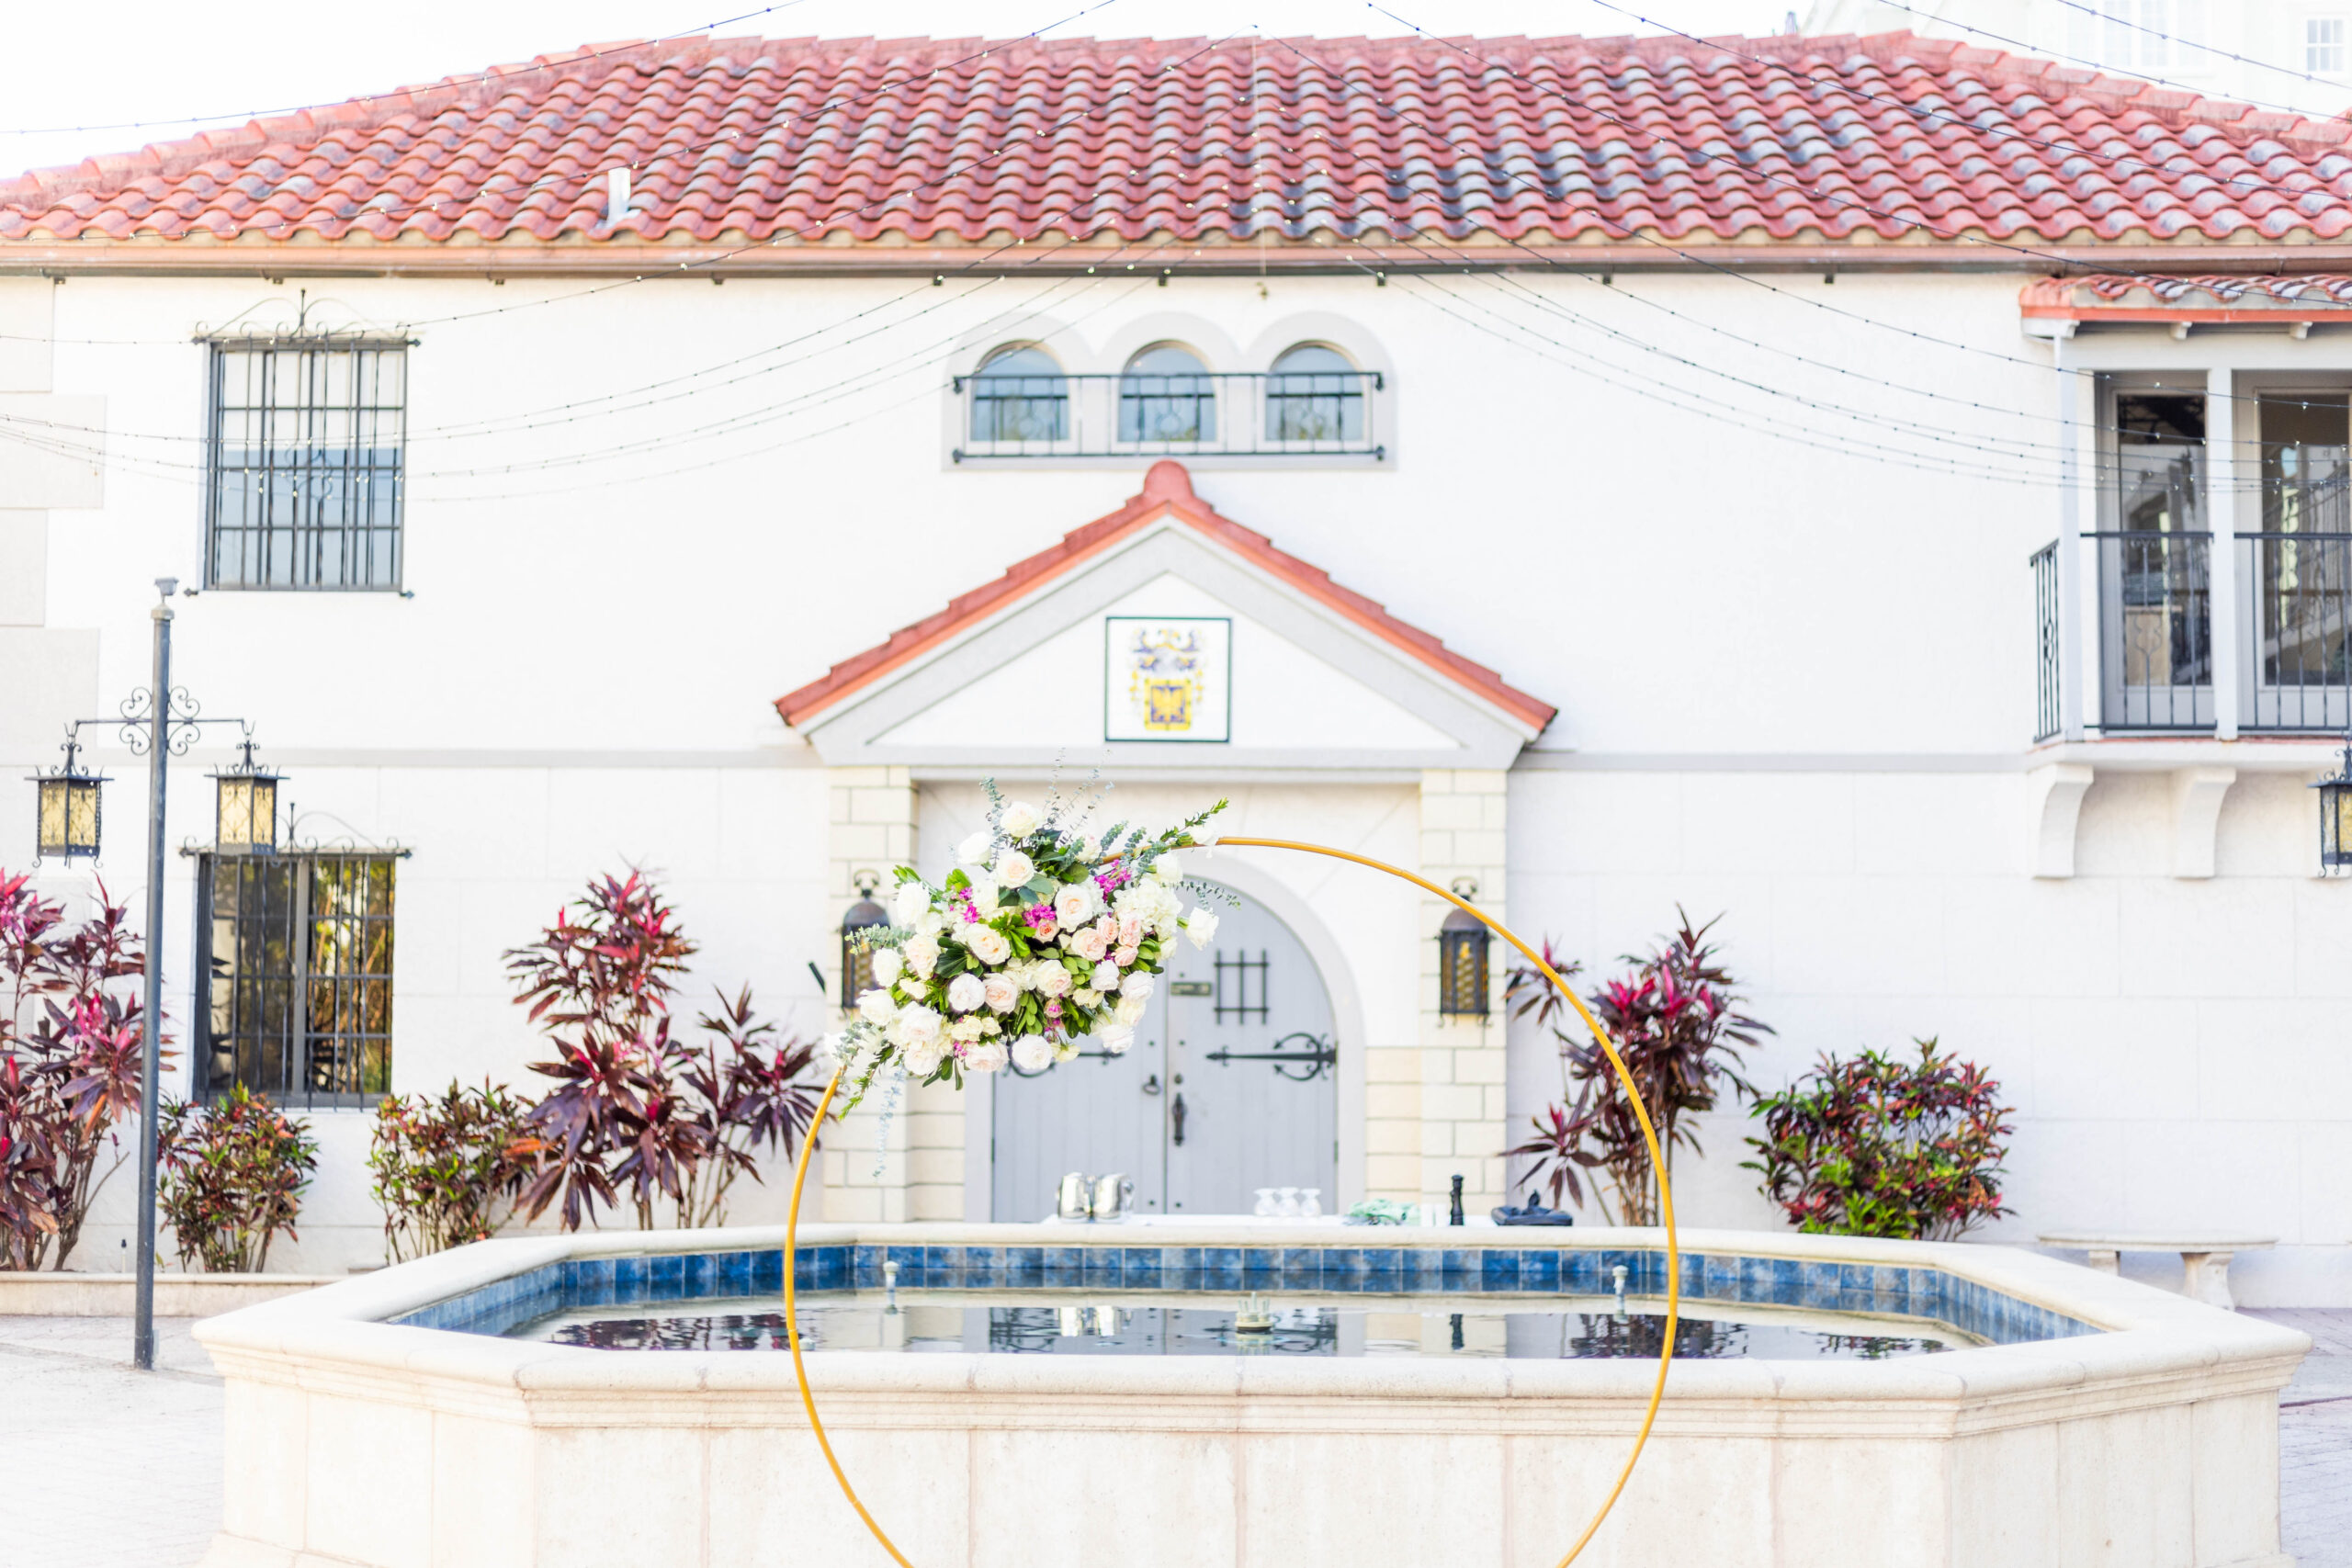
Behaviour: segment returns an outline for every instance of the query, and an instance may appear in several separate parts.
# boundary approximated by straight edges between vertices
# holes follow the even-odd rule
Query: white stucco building
[[[753,992],[806,1033],[829,1027],[859,873],[944,863],[991,776],[1015,794],[1113,779],[1108,814],[1158,823],[1229,795],[1227,831],[1329,842],[1453,884],[1600,976],[1688,912],[1709,919],[1773,1041],[1749,1072],[1776,1086],[1817,1056],[1929,1037],[1995,1069],[2017,1111],[2003,1239],[2080,1226],[2276,1235],[2236,1276],[2250,1303],[2352,1303],[2352,881],[2322,878],[2312,790],[2352,711],[2352,528],[2343,500],[2352,376],[2346,125],[2078,86],[2090,73],[1899,39],[1745,43],[1068,42],[699,40],[568,56],[0,186],[0,757],[12,779],[54,763],[61,728],[145,683],[153,578],[178,577],[176,675],[286,773],[277,858],[175,856],[163,934],[184,1086],[246,1079],[305,1108],[326,1150],[288,1267],[372,1262],[380,1230],[360,1164],[373,1095],[526,1074],[540,1055],[501,964],[596,872],[656,872],[702,942],[697,982]],[[1351,867],[1238,850],[1195,865],[1249,900],[1230,950],[1201,954],[1133,1059],[919,1098],[883,1131],[862,1111],[827,1153],[825,1210],[837,1217],[1032,1217],[1020,1097],[1063,1094],[1098,1141],[1068,1154],[1174,1208],[1276,1182],[1441,1201],[1456,1173],[1478,1209],[1505,1193],[1504,1146],[1559,1086],[1548,1043],[1490,1011],[1439,1012],[1435,901]],[[1731,1111],[1678,1167],[1687,1223],[1770,1226]],[[114,778],[99,872],[118,897],[140,892],[139,763],[99,730],[94,757]],[[1131,705],[1135,636],[1197,638],[1204,672],[1180,723]],[[212,735],[175,772],[171,842],[210,847]],[[12,784],[0,867],[32,859],[32,789]],[[350,859],[391,883],[389,913],[352,898]],[[90,867],[48,862],[42,886],[77,893]],[[295,901],[227,907],[239,876]]]

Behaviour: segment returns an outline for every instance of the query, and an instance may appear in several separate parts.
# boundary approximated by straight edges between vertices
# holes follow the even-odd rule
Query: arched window
[[[1119,439],[1125,443],[1203,443],[1216,440],[1216,419],[1215,384],[1199,359],[1191,351],[1170,344],[1146,348],[1131,359],[1121,378],[1119,392]]]
[[[1267,384],[1267,435],[1273,440],[1284,442],[1335,443],[1362,441],[1364,420],[1364,377],[1342,355],[1326,345],[1309,344],[1294,346],[1277,358]]]
[[[977,443],[1051,443],[1067,439],[1069,425],[1068,384],[1057,363],[1043,349],[1033,344],[1001,347],[992,352],[983,363],[973,380],[970,438]]]

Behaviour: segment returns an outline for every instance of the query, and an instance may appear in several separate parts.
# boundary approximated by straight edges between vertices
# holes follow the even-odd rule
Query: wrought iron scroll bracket
[[[1272,1050],[1261,1053],[1240,1053],[1223,1048],[1207,1054],[1205,1059],[1221,1065],[1242,1061],[1261,1061],[1272,1063],[1276,1076],[1291,1081],[1306,1082],[1323,1076],[1337,1064],[1337,1047],[1326,1038],[1305,1032],[1297,1032],[1276,1040]],[[1284,1050],[1294,1043],[1303,1043],[1312,1049]],[[1295,1074],[1290,1068],[1305,1068]]]

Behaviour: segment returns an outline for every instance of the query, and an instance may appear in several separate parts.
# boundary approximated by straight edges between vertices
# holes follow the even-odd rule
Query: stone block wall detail
[[[1501,1201],[1506,1190],[1506,1049],[1501,992],[1510,956],[1499,941],[1490,950],[1488,1014],[1484,1018],[1449,1018],[1439,1012],[1439,929],[1453,907],[1435,896],[1422,896],[1419,933],[1419,1050],[1371,1053],[1367,1064],[1367,1190],[1376,1194],[1443,1202],[1454,1174],[1465,1177],[1465,1208],[1476,1215]],[[1440,770],[1421,775],[1419,874],[1443,887],[1467,877],[1477,885],[1474,901],[1491,917],[1505,920],[1507,773],[1499,770]]]
[[[829,1132],[819,1161],[824,1182],[823,1218],[835,1221],[954,1220],[964,1215],[964,1116],[962,1097],[952,1089],[933,1087],[905,1093],[885,1124],[886,1094],[878,1089]],[[860,766],[828,769],[828,900],[835,922],[857,898],[858,874],[871,871],[883,880],[876,897],[887,904],[892,867],[914,863],[919,787],[904,767]],[[835,943],[829,947],[826,962],[829,990],[839,997],[841,954]]]

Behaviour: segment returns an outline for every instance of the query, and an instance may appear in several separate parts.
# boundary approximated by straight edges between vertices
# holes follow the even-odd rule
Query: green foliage
[[[198,1259],[207,1272],[257,1272],[265,1269],[270,1242],[280,1230],[293,1237],[301,1193],[316,1166],[317,1146],[305,1122],[288,1119],[275,1105],[240,1085],[209,1106],[166,1100],[159,1126],[158,1207],[173,1231],[182,1266]]]
[[[1744,1165],[1763,1174],[1762,1189],[1803,1231],[1929,1240],[1953,1240],[1975,1224],[2009,1212],[1998,1201],[2010,1110],[1998,1104],[1999,1086],[1979,1066],[1944,1055],[1934,1038],[1919,1041],[1917,1063],[1871,1050],[1849,1060],[1825,1055],[1815,1070],[1780,1092],[1760,1097],[1751,1112],[1763,1121],[1767,1136],[1747,1140],[1761,1156]]]
[[[533,1172],[531,1163],[515,1152],[530,1134],[526,1105],[503,1087],[486,1081],[478,1089],[453,1081],[437,1096],[386,1097],[376,1110],[368,1160],[373,1191],[385,1213],[386,1245],[394,1262],[489,1238],[511,1217],[513,1201]]]

